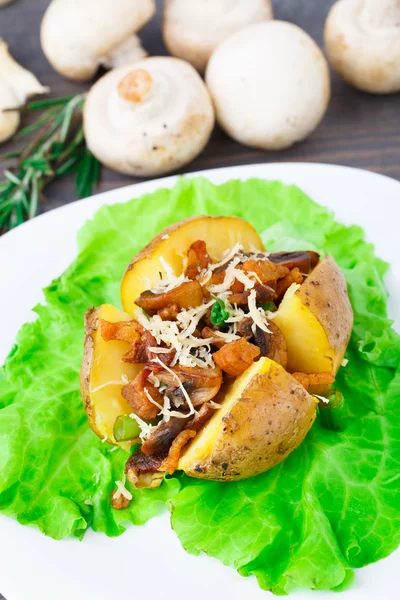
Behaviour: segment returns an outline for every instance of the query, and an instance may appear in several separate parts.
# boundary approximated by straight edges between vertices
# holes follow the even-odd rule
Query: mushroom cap
[[[272,19],[273,13],[270,0],[165,0],[163,22],[163,37],[165,45],[172,55],[187,60],[198,70],[203,72],[212,53],[219,43],[246,25]]]
[[[84,109],[84,130],[88,147],[101,162],[116,171],[137,176],[156,176],[175,170],[189,162],[202,151],[210,136],[214,125],[214,112],[207,88],[194,68],[186,62],[172,57],[151,57],[132,65],[114,69],[97,81],[88,94]]]
[[[400,92],[400,0],[340,0],[331,8],[325,24],[324,37],[326,50],[333,67],[348,83],[361,90],[376,94]]]
[[[269,150],[283,149],[308,136],[320,122],[326,110],[330,96],[330,82],[328,65],[321,51],[312,39],[298,26],[282,21],[270,21],[247,26],[220,44],[211,57],[206,72],[206,82],[214,102],[218,122],[229,135],[243,144]]]
[[[44,15],[41,26],[41,43],[44,54],[55,70],[68,78],[79,81],[86,81],[94,76],[100,64],[109,60],[110,54],[139,29],[152,17],[155,11],[155,0],[52,0]]]

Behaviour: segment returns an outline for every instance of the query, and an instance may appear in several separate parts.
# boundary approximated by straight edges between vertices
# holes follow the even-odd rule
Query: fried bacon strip
[[[145,364],[157,357],[165,364],[169,365],[172,361],[175,355],[174,349],[167,353],[159,353],[151,351],[149,348],[158,346],[157,342],[153,335],[138,323],[134,320],[125,322],[112,323],[102,320],[100,321],[101,330],[101,335],[105,341],[118,340],[133,344],[131,350],[124,355],[122,361],[135,364]]]
[[[280,264],[276,264],[268,260],[258,260],[250,259],[245,261],[240,265],[237,268],[244,271],[248,276],[253,272],[263,284],[275,281],[284,277],[289,273],[289,269],[287,267]]]
[[[201,337],[204,339],[210,339],[209,343],[217,347],[218,348],[220,348],[226,344],[228,342],[224,338],[216,335],[214,330],[210,327],[206,326],[202,329],[201,333]]]
[[[229,343],[213,354],[213,358],[216,364],[230,377],[235,377],[240,375],[249,367],[250,367],[254,360],[260,356],[260,349],[247,341],[244,337]]]
[[[134,344],[133,343],[139,340],[143,330],[143,328],[136,320],[117,322],[110,322],[100,319],[100,330],[102,338],[106,341],[116,340]]]
[[[162,406],[164,401],[163,397],[158,389],[146,380],[151,370],[145,367],[131,382],[122,388],[121,393],[124,398],[130,405],[136,415],[142,419],[150,420],[154,420],[159,412],[159,408],[149,400],[146,390],[153,400]]]
[[[185,309],[194,308],[202,304],[203,300],[203,296],[201,284],[196,280],[183,283],[179,286],[167,292],[158,293],[154,293],[149,290],[143,292],[135,303],[142,308],[148,315],[153,315],[160,310],[170,306],[171,304],[175,304],[180,310]]]
[[[196,431],[190,429],[186,429],[179,434],[172,443],[167,458],[163,460],[160,467],[162,470],[167,472],[172,475],[177,468],[183,447],[189,442],[189,440],[195,437],[197,433]]]
[[[310,387],[318,385],[323,385],[328,387],[334,383],[335,379],[332,373],[327,372],[313,373],[309,373],[295,372],[291,374],[307,391]]]
[[[222,373],[219,367],[212,368],[194,367],[186,367],[181,365],[177,365],[170,370],[176,375],[159,367],[153,367],[159,380],[168,386],[166,393],[182,399],[183,402],[186,402],[178,382],[178,377],[191,399],[193,406],[198,406],[212,399],[218,392],[222,383]]]
[[[195,280],[199,275],[202,270],[207,269],[210,263],[211,263],[211,259],[207,252],[206,245],[203,240],[198,240],[191,245],[187,253],[188,262],[185,271],[185,276],[190,279]]]
[[[289,287],[294,283],[301,284],[304,278],[299,269],[295,266],[284,278],[277,282],[276,289],[276,294],[275,298],[280,299],[284,294]]]
[[[126,464],[125,471],[128,479],[135,488],[154,488],[159,487],[164,477],[164,473],[157,471],[160,469],[162,461],[166,458],[166,454],[158,456],[153,456],[145,454],[140,450],[139,450],[129,458]]]

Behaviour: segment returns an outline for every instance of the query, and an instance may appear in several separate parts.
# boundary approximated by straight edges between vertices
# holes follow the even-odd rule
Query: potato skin
[[[353,325],[353,311],[349,300],[345,277],[336,263],[331,257],[326,257],[318,264],[296,293],[304,304],[308,307],[321,324],[327,336],[330,347],[334,349],[335,355],[333,370],[335,375],[340,366],[347,348],[350,338]]]
[[[156,236],[141,250],[135,255],[131,261],[126,269],[125,274],[131,270],[136,263],[143,259],[150,257],[153,252],[163,240],[163,237],[169,236],[183,225],[189,222],[196,220],[200,218],[210,218],[204,215],[200,215],[184,219],[179,222],[172,224],[163,230]]]
[[[99,317],[98,318],[99,308],[91,308],[86,311],[84,323],[85,328],[84,349],[80,375],[80,387],[83,404],[92,430],[100,437],[102,437],[100,433],[97,429],[93,413],[90,391],[90,377],[94,352],[94,343],[92,335],[97,329]]]
[[[187,475],[192,477],[212,480],[227,481],[241,480],[257,475],[270,469],[285,459],[304,439],[316,417],[316,400],[289,374],[279,365],[271,360],[271,365],[267,373],[259,373],[254,376],[226,415],[222,419],[222,427],[207,458],[194,461],[184,469]]]

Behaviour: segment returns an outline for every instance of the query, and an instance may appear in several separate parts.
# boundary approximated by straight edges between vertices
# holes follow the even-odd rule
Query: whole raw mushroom
[[[188,61],[197,69],[203,73],[212,53],[219,43],[248,24],[266,21],[274,18],[270,0],[165,0],[163,22],[163,37],[165,45],[171,54]]]
[[[208,141],[214,125],[214,112],[207,88],[194,68],[186,62],[172,57],[150,57],[136,64],[115,69],[103,76],[90,90],[84,107],[84,130],[87,143],[91,151],[102,163],[119,172],[137,176],[157,176],[177,169],[193,160],[202,150]]]
[[[20,113],[16,110],[9,110],[21,108],[30,96],[47,93],[49,89],[41,85],[35,76],[30,72],[17,63],[9,53],[7,44],[0,37],[0,143],[1,143],[12,137],[17,130],[20,122]]]
[[[101,65],[110,68],[124,64],[131,64],[147,55],[135,33],[145,25],[155,12],[155,0],[84,0],[52,0],[44,15],[41,26],[41,42],[43,51],[53,68],[65,77],[78,81],[85,81],[91,79]]]
[[[233,35],[218,46],[210,59],[206,72],[206,82],[214,102],[218,122],[231,137],[245,145],[270,150],[284,149],[309,136],[321,121],[327,108],[330,96],[330,82],[328,65],[321,51],[312,39],[301,29],[293,24],[281,21],[270,21],[248,26]]]
[[[361,90],[377,94],[392,93],[400,91],[400,0],[340,0],[334,4],[329,13],[326,21],[324,34],[326,51],[334,69],[351,85]]]

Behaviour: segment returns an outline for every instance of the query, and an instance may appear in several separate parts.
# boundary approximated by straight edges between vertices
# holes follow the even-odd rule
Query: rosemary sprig
[[[37,213],[42,191],[47,184],[54,179],[70,173],[76,173],[76,191],[78,199],[90,195],[94,185],[98,182],[100,174],[100,164],[87,147],[83,132],[82,115],[85,93],[71,97],[36,101],[30,102],[23,110],[34,111],[42,111],[38,119],[32,124],[19,131],[14,139],[18,140],[27,136],[31,136],[28,144],[23,151],[9,153],[2,158],[16,159],[16,166],[4,171],[4,180],[0,182],[0,233],[17,226],[27,219],[34,217]]]

